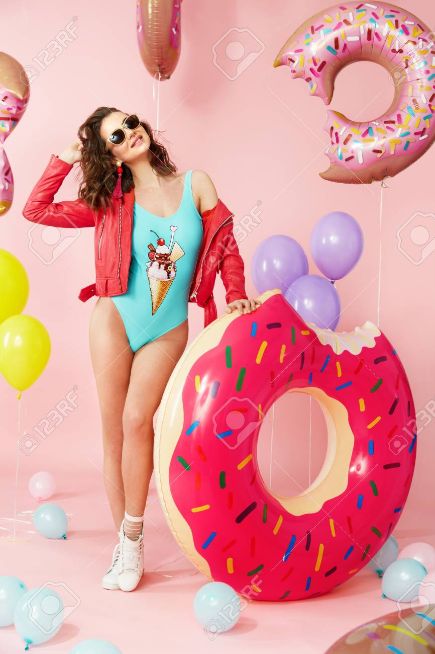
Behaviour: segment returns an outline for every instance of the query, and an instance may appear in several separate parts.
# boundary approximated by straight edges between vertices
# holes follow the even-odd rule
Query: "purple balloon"
[[[311,322],[322,328],[329,328],[334,330],[338,323],[340,315],[340,300],[334,285],[326,279],[317,275],[304,275],[295,281],[290,287],[285,294],[285,298],[306,322]]]
[[[349,214],[337,211],[329,213],[322,217],[313,229],[311,240],[311,249],[314,260],[321,272],[330,280],[340,279],[350,272],[360,258],[363,248],[363,232],[357,221]]]
[[[285,235],[274,235],[266,239],[259,245],[254,253],[251,270],[254,284],[259,293],[275,288],[279,288],[284,293],[295,280],[308,272],[308,261],[304,251],[300,244],[292,238]]]

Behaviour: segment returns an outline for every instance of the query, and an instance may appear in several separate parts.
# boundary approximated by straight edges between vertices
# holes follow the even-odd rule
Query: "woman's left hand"
[[[227,305],[226,309],[226,313],[230,313],[236,309],[241,313],[249,313],[253,311],[261,305],[261,304],[258,300],[254,298],[250,299],[246,299],[242,299],[233,301]]]

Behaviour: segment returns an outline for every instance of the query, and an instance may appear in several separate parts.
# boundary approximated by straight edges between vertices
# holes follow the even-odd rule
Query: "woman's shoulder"
[[[205,170],[195,169],[192,172],[192,177],[191,181],[192,187],[192,191],[196,204],[199,208],[200,214],[215,207],[218,201],[218,195],[214,184],[210,176]]]

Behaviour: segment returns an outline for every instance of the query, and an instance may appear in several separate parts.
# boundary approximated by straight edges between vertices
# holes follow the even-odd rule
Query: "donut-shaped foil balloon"
[[[18,61],[4,52],[0,52],[0,215],[4,215],[12,204],[14,192],[14,183],[12,171],[3,145],[21,118],[27,106],[30,91],[28,79],[24,69]]]
[[[238,593],[256,600],[282,601],[297,600],[325,593],[348,579],[366,565],[388,538],[401,514],[410,486],[415,462],[416,444],[414,404],[406,375],[394,348],[374,324],[368,323],[352,332],[342,334],[306,325],[277,288],[259,295],[260,307],[250,314],[229,313],[212,322],[192,341],[176,365],[164,392],[156,425],[155,470],[158,491],[167,520],[178,543],[197,568],[209,578],[230,584]],[[256,448],[261,421],[276,400],[286,392],[306,393],[319,401],[325,415],[328,431],[328,446],[325,461],[317,479],[301,495],[290,497],[275,496],[266,486],[259,471]],[[288,439],[297,436],[289,430]]]
[[[435,623],[433,618],[435,609],[435,604],[427,604],[423,606],[409,608],[404,607],[399,611],[393,612],[359,626],[346,634],[342,638],[329,648],[325,654],[372,654],[392,652],[398,654],[435,654]]]
[[[330,144],[326,151],[331,166],[319,175],[326,180],[349,183],[367,183],[397,174],[418,159],[431,145],[435,136],[435,66],[433,32],[416,16],[404,9],[382,2],[345,2],[322,11],[301,25],[280,50],[273,66],[288,65],[293,78],[302,78],[308,83],[311,94],[320,96],[327,105],[332,99],[335,78],[343,67],[355,61],[370,60],[382,65],[391,73],[395,87],[395,94],[390,108],[378,119],[356,123],[337,111],[328,110],[325,130],[330,134]]]

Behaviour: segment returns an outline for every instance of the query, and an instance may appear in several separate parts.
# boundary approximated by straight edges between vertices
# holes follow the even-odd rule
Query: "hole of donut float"
[[[397,85],[401,80],[401,71],[389,71],[381,65],[372,61],[360,61],[349,64],[340,70],[335,81],[333,98],[330,107],[346,116],[353,121],[358,122],[370,121],[379,117],[388,111],[392,103]]]
[[[343,403],[327,394],[322,388],[311,386],[293,387],[287,392],[277,398],[265,413],[258,435],[256,453],[257,468],[261,476],[267,494],[282,506],[284,510],[296,516],[318,513],[328,501],[341,495],[347,489],[350,464],[355,442],[355,437],[350,426],[348,410]],[[303,411],[300,406],[296,411],[291,407],[295,397],[302,394],[304,398],[311,397],[312,401]],[[311,409],[311,439],[309,423],[302,422],[304,416],[310,415]],[[274,480],[274,471],[278,466],[280,473]],[[318,412],[320,406],[324,417],[323,422]],[[281,404],[284,414],[279,418]],[[267,445],[270,452],[265,456]]]
[[[275,496],[293,497],[303,494],[315,481],[321,471],[325,461],[328,443],[327,425],[319,402],[304,393],[286,393],[277,400],[264,417],[258,438],[257,449],[257,457],[260,474],[269,491]]]

